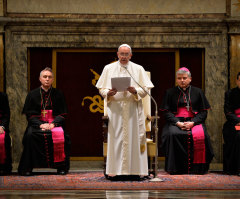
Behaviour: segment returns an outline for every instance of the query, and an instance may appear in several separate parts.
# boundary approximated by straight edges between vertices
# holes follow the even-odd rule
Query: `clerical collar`
[[[179,90],[183,93],[183,97],[184,101],[186,104],[187,111],[191,110],[190,109],[190,97],[191,93],[190,95],[191,90],[191,86],[190,85],[185,89],[187,90],[184,90],[178,86]],[[189,89],[188,96],[188,100],[187,97],[187,92],[185,92]]]
[[[190,84],[185,90],[179,86],[178,87],[181,91],[186,92],[188,89],[189,91],[190,86]]]
[[[41,86],[41,90],[42,90],[46,93],[48,93],[51,89],[53,87],[51,87],[48,89],[47,90],[45,89]]]

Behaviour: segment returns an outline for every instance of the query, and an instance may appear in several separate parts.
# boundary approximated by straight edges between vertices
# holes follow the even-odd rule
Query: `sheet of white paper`
[[[118,77],[114,78],[111,78],[111,80],[112,88],[118,89],[116,90],[119,92],[126,91],[128,87],[130,87],[131,78],[129,77]]]

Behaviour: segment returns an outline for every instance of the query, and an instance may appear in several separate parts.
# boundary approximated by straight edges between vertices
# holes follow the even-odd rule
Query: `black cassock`
[[[9,103],[7,94],[0,92],[0,126],[3,126],[5,130],[5,141],[4,139],[5,146],[5,150],[6,158],[4,162],[5,163],[0,164],[0,173],[10,173],[12,169],[12,165],[11,150],[11,141],[9,133],[9,129],[10,113]]]
[[[49,89],[47,93],[42,88],[38,88],[33,90],[27,95],[22,113],[26,115],[28,121],[28,125],[23,138],[23,143],[22,141],[24,147],[21,159],[19,164],[18,171],[20,173],[30,171],[34,168],[54,168],[67,171],[69,170],[70,139],[68,134],[64,131],[64,151],[66,156],[65,161],[59,162],[54,162],[54,150],[52,136],[51,131],[42,131],[39,126],[45,122],[41,120],[41,110],[45,109],[53,111],[53,115],[55,118],[53,122],[55,126],[64,128],[64,124],[65,118],[67,114],[67,108],[64,96],[62,92],[54,88]]]
[[[226,92],[225,95],[224,112],[227,120],[224,125],[223,128],[224,147],[223,148],[223,166],[224,172],[231,174],[236,174],[240,173],[240,131],[235,130],[235,125],[240,122],[240,117],[239,117],[235,114],[235,110],[240,109],[240,89],[237,87]]]
[[[210,107],[210,106],[204,94],[201,89],[191,86],[186,89],[186,91],[182,91],[179,87],[175,87],[167,90],[163,99],[161,107],[161,111],[164,111],[164,115],[166,119],[166,123],[162,131],[162,144],[161,146],[165,156],[165,170],[172,174],[182,174],[186,173],[203,174],[207,172],[209,168],[209,165],[213,157],[213,151],[211,145],[209,136],[206,130],[206,127],[204,123],[207,117],[207,111]],[[193,121],[197,125],[202,124],[202,129],[204,130],[205,144],[205,158],[206,162],[198,164],[193,163],[194,150],[193,152],[193,137],[191,131],[185,131],[176,126],[177,121],[183,122],[186,121]],[[190,108],[189,110],[195,113],[193,118],[175,117],[176,113],[177,115],[178,108],[187,106],[187,101],[189,101]],[[190,102],[189,99],[189,94],[190,96]]]

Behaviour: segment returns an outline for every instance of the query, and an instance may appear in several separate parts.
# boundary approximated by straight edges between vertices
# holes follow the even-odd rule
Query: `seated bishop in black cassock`
[[[68,172],[69,168],[70,137],[64,130],[64,123],[67,112],[67,108],[64,96],[62,92],[52,87],[53,79],[53,74],[50,68],[45,68],[40,74],[41,87],[32,91],[27,95],[23,110],[23,112],[26,116],[28,121],[28,125],[23,138],[23,145],[24,147],[21,159],[19,164],[18,171],[20,175],[32,175],[32,168],[56,168],[58,174],[64,175]]]
[[[238,86],[230,90],[225,93],[225,97],[224,110],[227,121],[225,123],[223,127],[223,136],[224,140],[223,155],[223,169],[225,173],[229,174],[238,175],[240,176],[240,73],[238,73],[236,82]]]
[[[209,168],[209,165],[213,157],[213,152],[208,134],[204,123],[207,117],[207,111],[210,107],[210,106],[202,90],[190,85],[191,79],[191,73],[187,68],[183,67],[178,70],[176,74],[176,81],[178,86],[167,90],[162,103],[161,110],[164,111],[164,115],[166,119],[166,124],[163,128],[162,135],[162,147],[165,157],[165,170],[171,174],[203,174],[207,172]]]
[[[10,115],[10,111],[8,99],[7,94],[0,92],[0,175],[3,175],[10,174],[12,170],[12,166],[11,149],[11,141],[9,133],[9,127]]]

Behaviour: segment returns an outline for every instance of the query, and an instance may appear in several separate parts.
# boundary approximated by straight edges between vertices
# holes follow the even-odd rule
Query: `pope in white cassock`
[[[119,59],[118,61],[105,66],[96,86],[103,97],[107,105],[106,110],[109,118],[108,131],[108,144],[107,157],[106,174],[109,176],[122,176],[128,175],[147,176],[148,174],[148,168],[145,125],[145,121],[142,100],[146,96],[146,92],[142,88],[138,86],[137,82],[147,91],[154,87],[143,67],[130,61],[132,54],[131,47],[126,44],[122,44],[118,49],[117,55]],[[130,77],[131,73],[131,84],[126,91],[119,92],[114,88],[112,88],[111,82],[111,78],[118,77]]]

